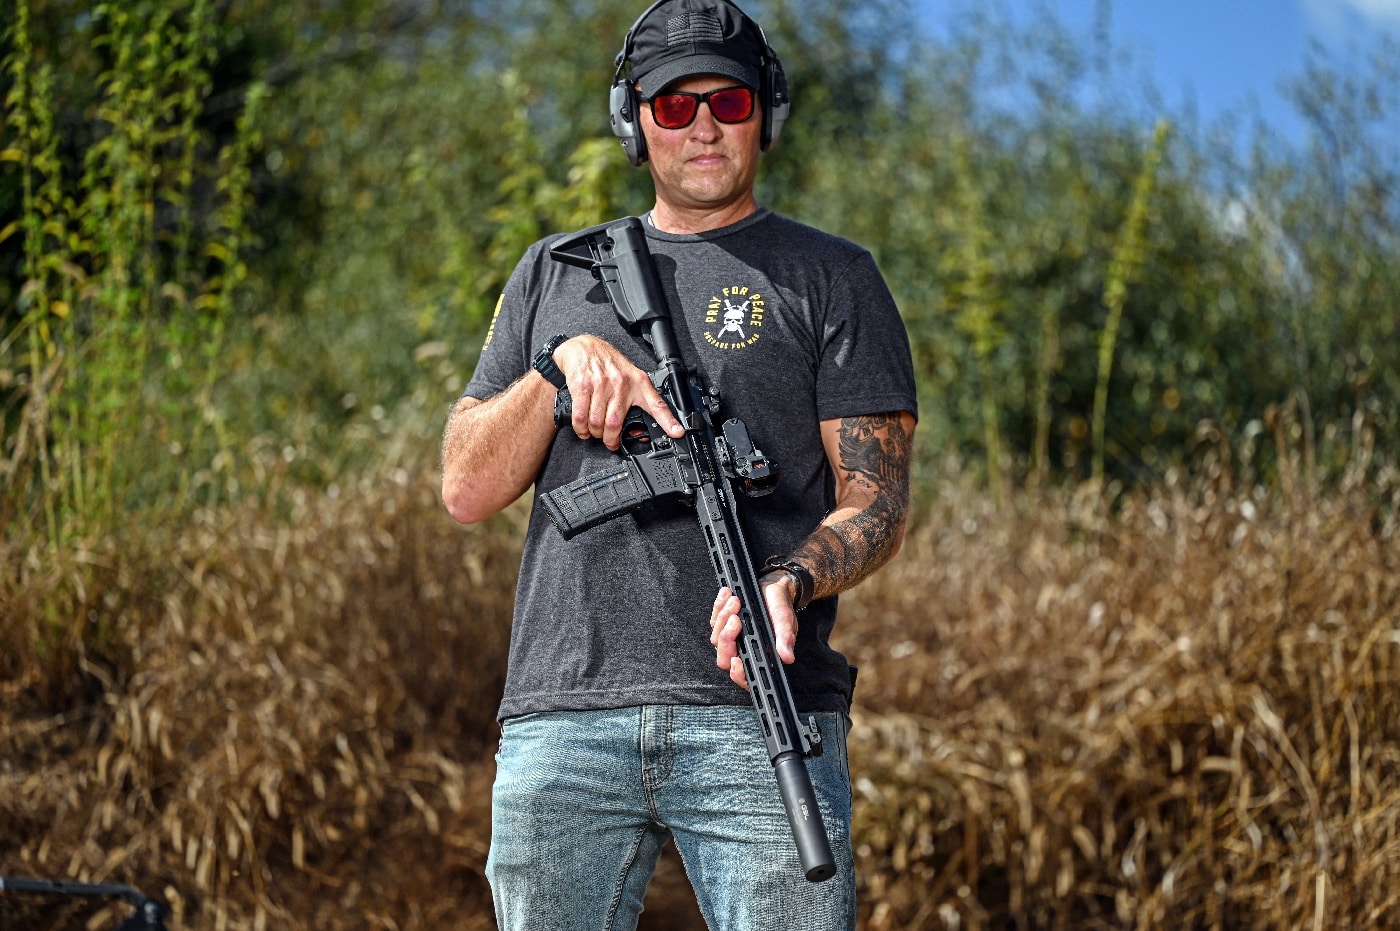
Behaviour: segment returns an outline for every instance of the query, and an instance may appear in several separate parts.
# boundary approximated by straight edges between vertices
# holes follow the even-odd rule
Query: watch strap
[[[537,352],[532,359],[532,367],[558,389],[563,389],[566,385],[566,380],[562,372],[554,361],[553,354],[560,344],[570,338],[567,334],[560,334],[550,338]]]
[[[801,611],[812,601],[815,590],[815,581],[811,572],[805,567],[793,560],[783,560],[773,555],[766,561],[763,567],[763,574],[779,571],[788,573],[796,582],[797,592],[793,602],[794,611]]]

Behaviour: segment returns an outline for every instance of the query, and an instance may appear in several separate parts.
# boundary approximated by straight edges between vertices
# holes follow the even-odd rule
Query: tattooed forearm
[[[793,554],[814,576],[817,597],[825,597],[850,588],[885,563],[899,548],[909,507],[910,464],[912,449],[912,415],[897,413],[845,418],[839,424],[839,491],[836,511]]]

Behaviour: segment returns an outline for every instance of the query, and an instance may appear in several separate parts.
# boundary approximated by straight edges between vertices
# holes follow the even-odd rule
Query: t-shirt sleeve
[[[834,278],[820,328],[820,359],[817,388],[817,412],[821,420],[907,410],[917,418],[917,402],[909,338],[896,304],[871,254],[862,251]]]
[[[541,245],[536,243],[520,260],[499,297],[473,374],[462,395],[485,400],[504,390],[527,371],[530,364],[528,338],[534,305],[538,298],[537,271]]]

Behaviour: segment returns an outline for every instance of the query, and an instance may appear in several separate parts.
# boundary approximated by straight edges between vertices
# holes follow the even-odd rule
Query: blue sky
[[[1029,19],[1035,12],[1048,9],[1086,45],[1094,34],[1096,21],[1106,2],[1111,42],[1116,52],[1131,54],[1131,72],[1148,76],[1173,113],[1190,103],[1204,124],[1209,126],[1227,114],[1258,113],[1269,127],[1300,142],[1304,126],[1284,96],[1279,84],[1302,73],[1310,43],[1317,43],[1340,56],[1371,47],[1378,34],[1400,37],[1400,0],[1057,0],[913,0],[922,18],[937,31],[939,22],[973,8],[1002,9],[1019,22]]]

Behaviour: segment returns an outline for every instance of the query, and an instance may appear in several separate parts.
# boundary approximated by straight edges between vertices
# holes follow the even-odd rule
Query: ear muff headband
[[[629,73],[635,33],[651,14],[667,0],[656,0],[637,19],[627,33],[621,50],[615,58],[615,71],[609,97],[610,124],[619,140],[630,164],[636,168],[648,159],[645,140],[639,121],[640,99]],[[763,60],[760,66],[760,86],[758,90],[763,112],[763,121],[760,140],[760,149],[766,152],[779,137],[790,111],[791,100],[785,75],[780,61],[768,43],[762,27],[748,16],[731,0],[723,0],[741,13],[758,31],[763,47]]]

